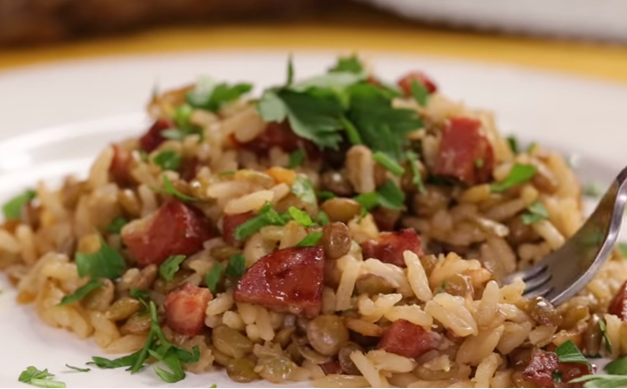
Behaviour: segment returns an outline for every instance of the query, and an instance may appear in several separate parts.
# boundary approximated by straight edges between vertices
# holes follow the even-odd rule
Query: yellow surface
[[[468,58],[476,60],[511,63],[608,79],[627,83],[627,47],[607,44],[572,42],[465,32],[427,27],[368,10],[363,10],[350,6],[322,15],[315,15],[291,21],[267,21],[250,24],[236,23],[205,26],[158,28],[130,35],[92,39],[37,48],[0,49],[0,69],[10,68],[53,61],[112,55],[234,48],[279,48],[289,50],[312,48],[337,49],[343,51],[374,50]]]

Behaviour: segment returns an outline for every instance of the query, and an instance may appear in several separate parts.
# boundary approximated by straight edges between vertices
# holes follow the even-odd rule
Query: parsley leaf
[[[26,204],[33,200],[36,196],[36,192],[32,189],[28,189],[23,193],[13,198],[3,205],[2,209],[4,216],[6,220],[18,220],[21,216],[22,210]]]
[[[317,197],[318,197],[323,201],[335,198],[337,197],[334,192],[322,190],[324,191],[320,191],[317,193]]]
[[[403,208],[405,200],[405,195],[403,191],[392,181],[388,179],[377,191],[377,195],[378,203],[385,208],[398,210]]]
[[[258,110],[262,118],[267,122],[288,120],[292,130],[298,135],[313,142],[323,148],[337,149],[342,138],[339,132],[342,127],[339,118],[343,112],[343,106],[334,93],[315,88],[317,89],[305,91],[296,91],[287,89],[270,91],[264,93],[258,105]]]
[[[426,106],[429,95],[429,93],[425,85],[417,81],[416,79],[412,79],[410,84],[410,88],[411,94],[415,101],[421,106]]]
[[[316,89],[319,91],[323,90],[328,91],[328,90],[335,91],[335,93],[340,92],[339,98],[342,96],[341,91],[345,88],[361,81],[366,77],[364,75],[347,72],[334,72],[312,77],[308,79],[301,81],[291,86],[290,90],[300,92],[309,91],[312,89]]]
[[[88,295],[88,294],[102,286],[103,284],[102,282],[96,279],[92,279],[84,285],[75,290],[75,292],[69,295],[63,297],[61,301],[56,306],[63,306],[81,300]]]
[[[294,181],[291,188],[291,192],[305,202],[309,204],[316,204],[317,202],[316,194],[314,190],[311,182],[308,177],[302,175],[298,175]]]
[[[618,244],[618,248],[623,258],[627,258],[627,243],[622,242]]]
[[[286,224],[287,221],[279,213],[272,209],[271,203],[266,203],[260,210],[258,214],[254,217],[239,225],[236,229],[233,236],[237,240],[243,241],[251,235],[255,233],[265,226],[272,225],[277,225],[281,226]]]
[[[162,177],[163,188],[150,188],[154,191],[169,195],[183,201],[187,201],[192,202],[197,201],[197,199],[193,197],[185,195],[180,192],[175,188],[170,180],[167,175],[163,174]]]
[[[184,139],[187,135],[190,135],[190,133],[182,130],[180,129],[173,128],[171,129],[163,130],[160,135],[164,138],[174,140],[180,140]]]
[[[66,364],[65,366],[70,369],[80,372],[88,372],[92,370],[89,368],[81,368],[69,365],[70,364]]]
[[[148,303],[145,301],[149,299],[149,295],[148,291],[137,288],[132,288],[130,291],[131,298],[132,297],[136,299],[143,305],[145,310],[149,309]]]
[[[185,131],[190,131],[194,128],[191,123],[191,116],[193,112],[193,107],[188,104],[182,104],[175,108],[172,114],[172,119],[177,127],[179,129]],[[163,135],[163,131],[161,134]]]
[[[209,271],[205,275],[205,281],[209,290],[215,295],[217,285],[222,275],[223,267],[222,263],[215,263]]]
[[[126,264],[122,255],[100,238],[100,248],[97,252],[89,254],[77,252],[75,256],[75,261],[78,273],[81,278],[89,275],[92,279],[103,278],[115,279],[121,277],[126,267]]]
[[[519,153],[519,149],[518,142],[517,138],[513,136],[510,136],[506,138],[506,139],[510,148],[514,154],[518,154]]]
[[[176,171],[180,165],[182,158],[180,154],[174,151],[170,150],[164,150],[159,153],[153,158],[153,162],[157,165],[163,170],[169,170]]]
[[[531,165],[516,163],[512,168],[509,173],[507,177],[502,181],[491,185],[491,190],[494,192],[503,192],[510,188],[521,184],[531,179],[535,175],[536,171],[536,166]]]
[[[606,323],[604,320],[600,320],[598,324],[599,324],[599,329],[601,330],[603,338],[607,352],[611,354],[612,352],[612,344],[607,334],[607,330]],[[627,371],[623,373],[619,373],[607,371],[613,374],[627,374]]]
[[[186,95],[186,102],[192,107],[202,109],[209,111],[216,112],[225,105],[238,99],[245,94],[252,90],[252,85],[248,83],[239,83],[231,85],[224,83],[217,83],[210,79],[203,79],[196,83],[195,89]]]
[[[305,154],[303,150],[299,149],[290,154],[289,161],[286,167],[288,169],[293,169],[301,165],[305,158]]]
[[[292,84],[294,80],[294,71],[293,58],[291,54],[290,54],[288,58],[287,74],[286,81],[286,86],[288,86]]]
[[[345,72],[359,74],[363,74],[365,71],[364,67],[359,58],[355,55],[344,57],[340,57],[337,62],[333,67],[329,69],[329,72]]]
[[[186,255],[176,255],[168,257],[160,266],[159,269],[159,273],[162,279],[166,281],[171,281],[176,273],[180,268],[180,266],[185,259],[186,259]]]
[[[363,143],[374,151],[380,151],[399,162],[403,157],[403,146],[407,143],[406,134],[412,131],[422,128],[422,122],[415,111],[407,109],[394,109],[391,104],[391,98],[385,95],[378,87],[363,83],[351,86],[347,92],[350,97],[350,109],[347,117],[355,126]]]
[[[120,233],[122,228],[128,223],[128,220],[123,217],[119,216],[117,216],[107,225],[106,230],[108,232],[112,234],[118,234]]]
[[[365,193],[359,195],[354,198],[355,201],[362,206],[362,211],[369,211],[374,208],[379,204],[378,197],[376,192],[371,192]]]
[[[230,257],[229,262],[226,269],[225,274],[230,277],[239,277],[243,276],[246,270],[246,261],[245,257],[241,254],[237,254]]]
[[[317,217],[317,223],[323,226],[327,225],[331,222],[330,221],[327,215],[324,211],[320,211]]]
[[[418,155],[412,151],[407,151],[406,156],[410,165],[412,173],[412,183],[417,186],[418,192],[423,194],[427,192],[423,182],[421,173],[418,168]]]
[[[580,383],[585,382],[584,388],[616,388],[623,387],[627,386],[627,375],[599,375],[591,374],[582,376],[572,379],[568,382],[569,384]]]
[[[523,214],[521,218],[523,224],[528,225],[532,224],[539,221],[549,218],[549,213],[542,203],[538,201],[533,202],[535,203],[530,204],[527,208],[527,213]]]
[[[313,225],[314,223],[312,219],[309,215],[308,213],[293,206],[288,207],[288,213],[293,220],[305,227],[309,227]]]
[[[21,373],[18,379],[21,382],[44,388],[65,388],[66,384],[59,381],[53,380],[54,374],[49,373],[47,369],[42,370],[44,371],[39,370],[33,366],[29,366],[28,368]]]
[[[614,375],[627,375],[627,357],[622,357],[611,362],[605,366],[604,370],[608,373]],[[611,350],[607,351],[611,353]]]
[[[373,160],[381,166],[393,174],[397,176],[401,176],[405,173],[405,169],[395,161],[391,159],[388,155],[381,152],[375,152],[373,155]]]
[[[296,246],[299,247],[305,247],[314,246],[319,242],[322,237],[323,233],[321,232],[311,232],[300,241]]]
[[[558,358],[558,361],[564,363],[578,363],[585,364],[589,366],[589,362],[583,355],[572,340],[567,340],[559,345],[556,349],[556,353]]]

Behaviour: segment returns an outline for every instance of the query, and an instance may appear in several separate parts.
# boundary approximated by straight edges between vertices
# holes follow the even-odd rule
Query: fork
[[[559,305],[575,295],[597,274],[604,262],[608,259],[617,240],[627,198],[627,166],[618,175],[602,198],[594,211],[578,231],[557,250],[542,259],[534,265],[505,277],[504,284],[510,283],[517,278],[522,278],[526,285],[524,297],[542,296],[555,305]]]

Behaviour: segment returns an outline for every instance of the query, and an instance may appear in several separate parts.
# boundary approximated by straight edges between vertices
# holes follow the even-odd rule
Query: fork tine
[[[549,272],[545,272],[540,274],[536,277],[528,280],[527,282],[526,280],[526,286],[525,290],[526,292],[530,292],[535,290],[543,286],[548,283],[551,279],[553,275]]]
[[[540,296],[544,297],[554,290],[553,286],[549,284],[539,289],[528,291],[526,290],[522,297],[524,297],[528,298],[536,296]]]
[[[531,279],[535,277],[546,270],[547,269],[547,265],[543,264],[536,264],[536,265],[529,268],[525,269],[519,273],[522,277],[523,281],[526,282]]]

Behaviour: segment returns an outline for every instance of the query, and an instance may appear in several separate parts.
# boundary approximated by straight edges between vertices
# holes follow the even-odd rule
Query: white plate
[[[358,0],[373,4],[383,9],[387,9],[405,17],[448,24],[454,26],[468,26],[483,29],[523,33],[538,35],[550,35],[562,37],[574,37],[588,39],[601,39],[627,42],[627,24],[624,19],[627,14],[627,2],[621,0],[471,0]]]
[[[262,86],[280,82],[285,78],[286,52],[231,52],[110,58],[34,67],[0,73],[0,105],[2,112],[0,133],[0,201],[41,179],[53,181],[65,173],[85,173],[92,159],[107,142],[141,133],[146,127],[145,117],[139,111],[146,101],[156,80],[165,88],[188,82],[203,74],[226,80],[250,80]],[[423,69],[435,79],[443,92],[477,107],[488,107],[496,110],[503,133],[518,133],[525,141],[536,141],[579,155],[579,171],[582,179],[608,182],[627,160],[624,155],[627,142],[627,117],[624,113],[624,105],[627,100],[627,87],[608,83],[526,70],[520,68],[419,57],[381,55],[369,55],[378,74],[393,79],[411,69]],[[5,353],[0,369],[0,386],[15,386],[20,372],[29,365],[47,368],[70,387],[147,387],[166,386],[150,371],[132,376],[122,370],[93,370],[89,373],[75,373],[65,368],[65,363],[78,366],[89,360],[92,355],[103,355],[91,341],[81,341],[65,331],[49,328],[40,322],[30,306],[19,306],[14,302],[15,294],[4,278],[0,279],[0,342]],[[306,76],[327,68],[334,59],[334,54],[306,52],[295,55],[297,76]],[[175,385],[207,387],[215,383],[220,387],[233,386],[222,374],[211,373],[198,376],[192,375]],[[59,125],[42,130],[36,129],[50,125]]]

